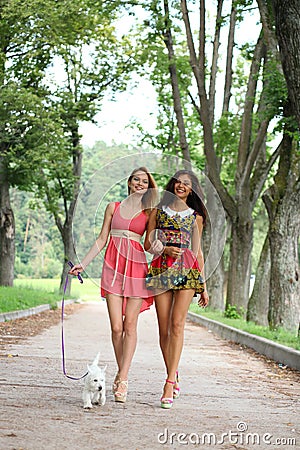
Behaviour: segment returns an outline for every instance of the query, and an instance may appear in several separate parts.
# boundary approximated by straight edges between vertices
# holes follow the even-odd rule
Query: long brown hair
[[[156,183],[153,177],[147,168],[143,166],[140,167],[135,169],[134,169],[129,177],[127,181],[129,183],[137,172],[141,172],[141,171],[146,173],[148,180],[148,188],[144,195],[143,196],[141,201],[144,209],[150,209],[155,207],[157,202],[158,194],[157,184]],[[128,196],[130,193],[130,189],[128,185]]]
[[[187,205],[191,208],[195,210],[198,214],[202,216],[203,220],[203,225],[205,225],[207,215],[206,208],[203,201],[204,196],[198,179],[195,173],[187,169],[183,169],[176,172],[169,181],[166,186],[164,192],[162,199],[159,203],[158,207],[167,206],[171,204],[174,200],[175,184],[177,182],[180,175],[188,175],[191,179],[192,185],[192,189],[191,193],[187,196]]]

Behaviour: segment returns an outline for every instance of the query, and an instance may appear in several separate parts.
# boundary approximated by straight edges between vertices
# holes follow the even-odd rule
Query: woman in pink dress
[[[155,203],[157,196],[157,185],[146,167],[140,167],[132,172],[128,180],[128,197],[121,202],[112,202],[107,205],[101,231],[94,244],[83,259],[81,263],[74,266],[69,273],[76,276],[85,269],[106,245],[110,235],[110,239],[105,253],[101,279],[101,295],[106,298],[112,334],[112,339],[118,370],[113,385],[115,401],[125,403],[127,398],[128,382],[128,374],[137,343],[137,324],[139,313],[150,308],[153,301],[152,293],[145,287],[145,279],[148,269],[145,253],[140,241],[146,229],[150,213]]]

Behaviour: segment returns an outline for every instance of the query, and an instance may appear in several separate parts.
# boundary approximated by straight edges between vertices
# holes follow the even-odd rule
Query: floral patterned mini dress
[[[164,246],[173,246],[180,247],[183,251],[181,255],[177,258],[164,254],[154,256],[149,268],[146,278],[146,284],[149,289],[160,290],[164,291],[169,290],[194,289],[196,294],[204,291],[203,281],[198,261],[195,255],[190,248],[193,228],[195,224],[196,217],[198,213],[191,208],[180,212],[174,211],[168,207],[163,206],[162,209],[157,209],[156,221],[157,239],[161,240]]]

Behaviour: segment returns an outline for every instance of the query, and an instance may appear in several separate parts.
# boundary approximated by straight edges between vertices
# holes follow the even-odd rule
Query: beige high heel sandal
[[[114,394],[115,400],[115,402],[118,402],[125,403],[127,398],[128,380],[119,380],[117,383],[117,389]],[[120,391],[120,386],[123,386],[125,390]]]
[[[118,383],[120,380],[119,376],[119,372],[118,372],[115,377],[112,387],[112,391],[115,395],[115,391],[116,392],[118,387]]]

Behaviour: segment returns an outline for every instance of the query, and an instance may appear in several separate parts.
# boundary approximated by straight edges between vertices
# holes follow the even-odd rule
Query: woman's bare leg
[[[168,356],[168,379],[172,381],[176,381],[176,373],[179,363],[182,351],[184,339],[184,330],[187,313],[194,294],[194,290],[182,290],[174,291],[174,301],[171,316],[170,332]],[[163,396],[169,398],[173,398],[173,384],[165,383]]]
[[[140,310],[142,303],[142,299],[138,298],[128,298],[126,305],[125,316],[123,324],[123,355],[121,365],[120,364],[119,376],[121,380],[127,380],[130,367],[134,353],[136,348],[137,340],[137,326]]]
[[[123,318],[122,313],[123,297],[117,295],[111,294],[107,294],[106,299],[111,328],[111,337],[115,355],[116,360],[118,367],[118,371],[119,373],[122,364],[123,356]]]
[[[159,331],[159,341],[164,361],[166,367],[166,371],[168,374],[168,356],[169,348],[170,326],[170,322],[171,314],[173,299],[173,291],[168,291],[155,296],[155,305],[158,323]]]

